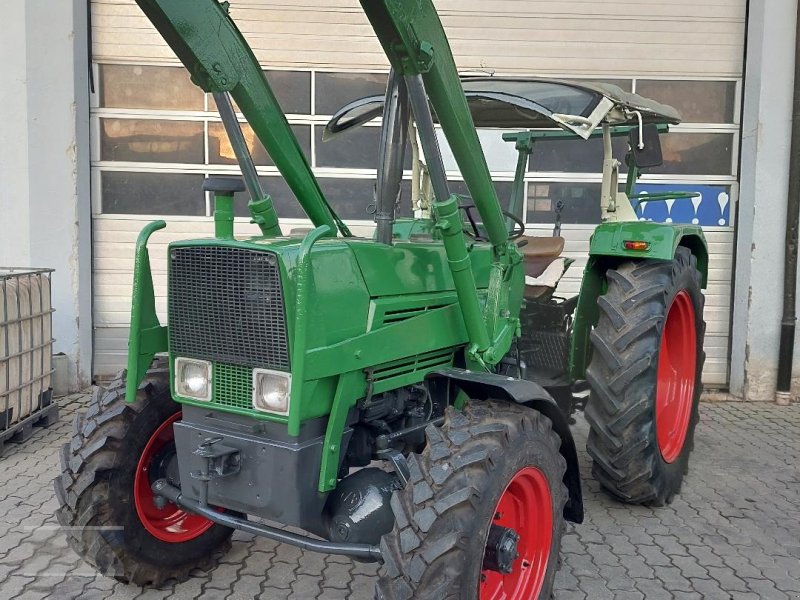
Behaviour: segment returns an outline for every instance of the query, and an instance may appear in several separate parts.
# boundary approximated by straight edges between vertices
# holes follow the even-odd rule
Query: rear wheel
[[[134,402],[126,403],[124,396],[124,378],[120,377],[105,390],[98,389],[86,413],[76,417],[72,441],[61,448],[62,474],[53,482],[60,505],[57,516],[73,549],[103,574],[122,581],[144,586],[159,586],[169,580],[186,580],[193,569],[208,569],[215,565],[220,555],[230,547],[231,529],[220,526],[205,518],[185,511],[171,503],[156,504],[150,485],[158,478],[167,478],[174,485],[180,486],[172,425],[181,418],[180,406],[171,399],[167,365],[158,362],[150,371]]]
[[[559,452],[560,440],[547,418],[532,409],[500,402],[488,401],[468,404],[462,412],[449,409],[443,428],[427,427],[427,446],[421,455],[410,455],[411,478],[407,486],[393,495],[392,506],[396,520],[393,531],[380,542],[385,561],[376,590],[378,600],[529,600],[551,597],[564,525],[563,509],[568,493],[562,481],[567,464]]]
[[[701,390],[700,378],[704,361],[701,278],[695,258],[687,248],[679,247],[672,261],[642,261],[625,263],[607,272],[608,290],[598,301],[601,317],[592,333],[593,357],[587,372],[592,392],[585,413],[590,426],[587,448],[593,460],[593,473],[604,488],[621,500],[632,503],[659,505],[669,503],[680,489],[693,445],[694,431],[699,418],[698,407]]]

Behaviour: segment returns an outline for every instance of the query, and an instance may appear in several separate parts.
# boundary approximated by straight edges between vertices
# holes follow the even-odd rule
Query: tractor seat
[[[536,278],[542,275],[551,264],[560,257],[565,245],[565,239],[562,237],[544,237],[522,236],[519,241],[524,240],[528,243],[521,247],[519,251],[523,254],[524,262],[524,268],[526,276]]]

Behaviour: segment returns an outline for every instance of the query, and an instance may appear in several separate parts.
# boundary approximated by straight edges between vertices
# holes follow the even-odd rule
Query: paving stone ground
[[[658,509],[624,506],[606,496],[591,477],[589,458],[581,451],[587,518],[585,524],[568,527],[562,548],[563,564],[556,581],[556,600],[699,599],[800,599],[800,404],[789,407],[739,403],[703,404],[691,469],[681,494],[669,507]],[[0,460],[0,599],[149,599],[174,598],[294,600],[329,599],[371,600],[376,567],[337,557],[319,555],[236,532],[233,548],[216,570],[163,590],[145,590],[98,576],[69,549],[53,515],[56,505],[51,481],[59,469],[57,449],[69,436],[73,414],[84,406],[89,395],[81,394],[62,399],[62,422],[36,434],[23,445],[9,445]],[[588,429],[580,415],[574,430],[578,447],[583,449]]]

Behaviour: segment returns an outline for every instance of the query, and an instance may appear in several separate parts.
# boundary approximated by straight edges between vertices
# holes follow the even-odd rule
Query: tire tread
[[[394,530],[383,538],[381,545],[385,560],[376,588],[376,598],[382,600],[450,600],[475,597],[462,589],[458,565],[465,565],[471,541],[468,532],[475,531],[475,515],[483,500],[481,494],[501,454],[513,449],[513,441],[524,435],[541,437],[558,459],[558,489],[552,490],[558,506],[558,540],[564,527],[563,508],[569,494],[562,481],[567,463],[558,451],[561,442],[547,418],[533,410],[524,407],[491,401],[469,403],[462,412],[448,407],[446,424],[440,428],[429,426],[426,430],[428,445],[421,455],[412,454],[409,458],[411,478],[405,489],[395,493],[391,503],[396,518]],[[427,486],[433,493],[420,500],[415,493],[417,486]],[[404,547],[404,540],[419,540],[419,546]],[[435,522],[430,523],[431,512],[436,516]]]
[[[194,569],[208,570],[218,562],[220,554],[230,547],[229,538],[215,551],[196,563],[176,566],[143,561],[111,543],[115,528],[107,503],[109,496],[109,477],[118,464],[118,450],[132,422],[147,403],[157,401],[157,396],[170,388],[163,361],[157,361],[138,390],[135,402],[127,403],[124,397],[124,371],[104,390],[96,388],[87,412],[76,416],[73,425],[73,438],[62,446],[59,455],[63,472],[53,480],[55,493],[59,503],[56,516],[72,549],[101,573],[125,583],[159,587],[170,581],[185,581]]]
[[[697,406],[700,390],[699,380],[704,358],[702,343],[705,324],[702,320],[701,278],[695,258],[687,248],[679,247],[673,261],[653,260],[627,262],[607,271],[608,291],[597,300],[601,318],[589,337],[594,351],[586,376],[592,392],[584,414],[590,426],[586,449],[593,460],[593,474],[603,487],[619,499],[629,503],[659,505],[669,503],[680,488],[681,479],[688,469],[688,456],[693,446],[693,432],[699,417]],[[699,296],[698,363],[697,387],[678,478],[666,475],[655,439],[653,411],[660,339],[670,294],[675,292],[676,281],[687,281],[694,299]]]

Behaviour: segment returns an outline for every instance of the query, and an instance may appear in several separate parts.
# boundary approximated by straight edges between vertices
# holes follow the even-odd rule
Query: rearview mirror
[[[629,142],[631,150],[631,156],[634,164],[640,168],[649,168],[661,166],[663,163],[663,159],[658,128],[656,124],[649,124],[642,127],[635,127],[631,130]]]

